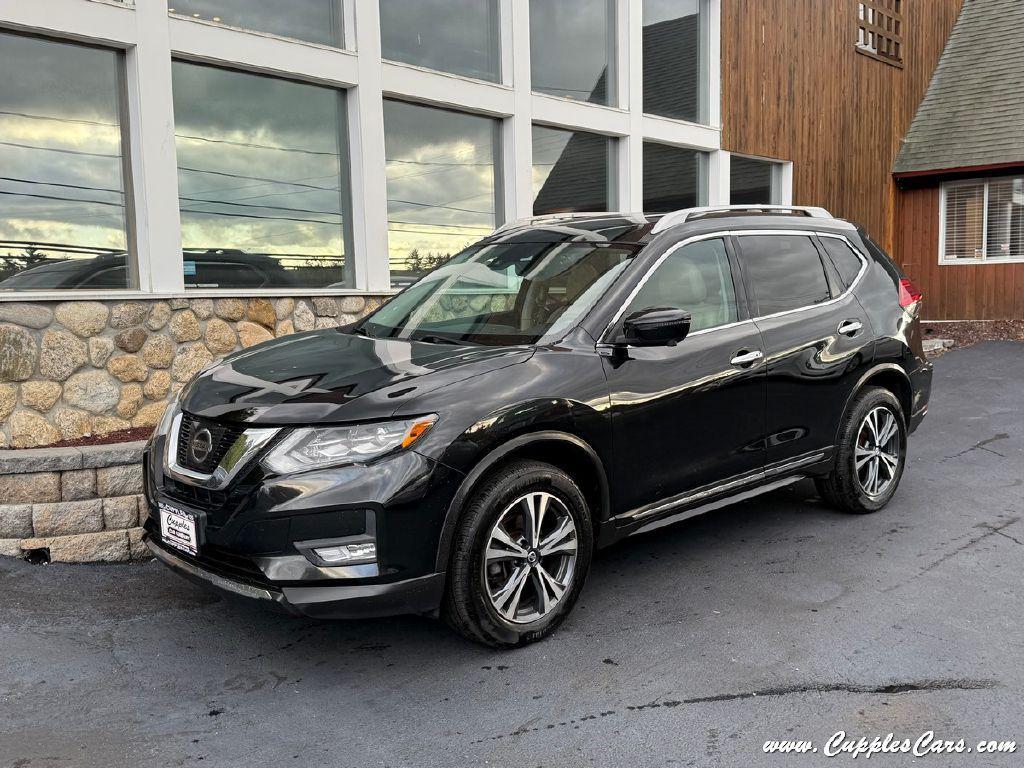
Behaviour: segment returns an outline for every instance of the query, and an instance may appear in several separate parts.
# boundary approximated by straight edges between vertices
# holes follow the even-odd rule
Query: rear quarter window
[[[862,260],[844,240],[830,237],[819,237],[820,241],[839,274],[846,288],[850,287],[859,273],[863,265]]]

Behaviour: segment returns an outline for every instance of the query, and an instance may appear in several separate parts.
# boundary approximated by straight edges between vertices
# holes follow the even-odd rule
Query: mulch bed
[[[48,448],[75,447],[113,444],[115,443],[128,442],[148,439],[153,434],[153,427],[137,427],[108,433],[103,435],[87,436],[69,440],[64,440],[44,447]]]
[[[954,348],[969,346],[982,341],[999,340],[1024,341],[1024,320],[999,320],[995,321],[969,321],[935,322],[922,321],[923,339],[952,339],[955,343]]]

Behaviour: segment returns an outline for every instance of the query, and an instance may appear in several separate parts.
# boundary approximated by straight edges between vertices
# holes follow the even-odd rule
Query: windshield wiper
[[[415,341],[437,344],[462,345],[467,345],[472,343],[465,341],[437,334],[426,334],[413,339]]]

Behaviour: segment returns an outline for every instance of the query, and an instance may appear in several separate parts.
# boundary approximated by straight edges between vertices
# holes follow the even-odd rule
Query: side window
[[[813,305],[830,300],[830,291],[821,259],[810,237],[795,235],[749,235],[739,237],[742,260],[755,294],[759,315],[767,315]]]
[[[722,239],[696,242],[673,251],[652,274],[627,308],[624,316],[646,308],[670,308],[683,309],[691,313],[691,332],[735,322],[738,318],[735,292],[727,254]]]
[[[79,283],[78,288],[105,289],[122,288],[128,284],[127,279],[127,271],[125,266],[118,266],[99,271],[89,276]]]
[[[820,237],[819,240],[836,268],[846,288],[850,287],[863,266],[863,262],[845,241],[829,237]]]
[[[197,261],[185,261],[185,281],[186,287],[217,287],[250,288],[262,287],[266,282],[265,277],[252,266],[246,264],[227,262]]]

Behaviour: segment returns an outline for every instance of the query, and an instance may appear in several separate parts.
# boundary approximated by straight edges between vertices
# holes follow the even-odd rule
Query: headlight
[[[374,459],[392,451],[409,447],[424,434],[437,419],[435,414],[407,420],[381,422],[349,426],[304,428],[296,430],[273,449],[263,461],[263,465],[272,472],[283,474]]]

